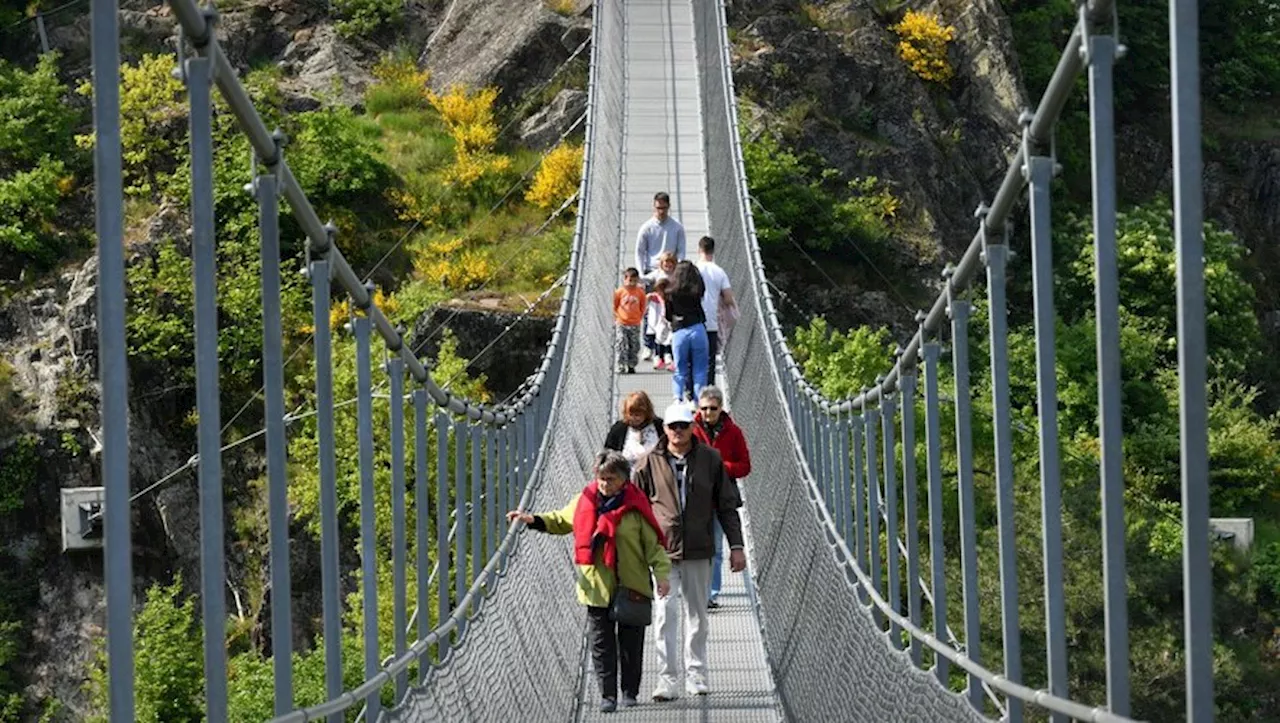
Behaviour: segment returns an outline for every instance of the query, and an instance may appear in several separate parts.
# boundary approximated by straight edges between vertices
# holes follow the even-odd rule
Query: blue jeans
[[[696,400],[701,390],[707,383],[709,360],[709,349],[707,333],[704,324],[697,324],[675,331],[673,335],[673,355],[676,366],[672,378],[674,399],[678,401],[684,398],[687,392],[690,399]]]
[[[722,569],[724,534],[718,518],[713,518],[713,533],[715,544],[715,552],[712,561],[711,582],[709,600],[716,601],[722,589]]]

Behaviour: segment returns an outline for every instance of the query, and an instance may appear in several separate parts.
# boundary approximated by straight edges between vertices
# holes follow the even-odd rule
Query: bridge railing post
[[[391,458],[392,553],[393,597],[393,635],[394,655],[398,658],[407,651],[407,508],[407,490],[405,477],[404,380],[404,363],[399,357],[393,357],[385,366],[389,384],[389,414]],[[406,671],[396,676],[395,685],[395,702],[400,702],[407,691],[408,676]]]
[[[362,314],[354,319],[353,324],[356,346],[358,463],[360,487],[360,528],[361,586],[364,671],[367,678],[375,675],[380,666],[378,639],[378,616],[377,595],[378,591],[376,523],[372,415],[370,320]],[[380,714],[380,691],[374,690],[367,697],[365,703],[369,720],[377,720]]]
[[[968,329],[970,306],[968,301],[957,297],[954,285],[954,267],[948,266],[944,271],[947,294],[946,309],[951,321],[953,384],[960,549],[963,586],[964,626],[964,651],[967,657],[976,663],[981,663],[981,630],[978,577],[971,421],[972,421],[969,366]],[[982,681],[972,673],[968,675],[966,694],[971,705],[981,713],[984,707]]]
[[[429,552],[430,515],[429,498],[430,480],[429,457],[429,433],[428,392],[424,389],[414,389],[413,396],[415,431],[415,493],[414,505],[416,540],[416,584],[417,636],[419,640],[426,639],[432,628],[429,611],[430,579],[431,566]],[[429,670],[427,658],[419,658],[417,684],[425,683]]]
[[[1207,375],[1204,262],[1199,43],[1199,3],[1194,0],[1171,0],[1169,12],[1174,189],[1174,231],[1176,255],[1181,491],[1182,515],[1184,636],[1186,648],[1187,723],[1205,723],[1213,720],[1215,709],[1213,697],[1213,599],[1209,535],[1208,440],[1206,379]]]
[[[938,371],[940,348],[937,341],[926,336],[921,322],[921,339],[926,340],[923,346],[925,393],[925,418],[929,519],[930,574],[933,634],[940,639],[948,639],[946,567],[944,529],[944,501],[942,496],[941,439],[938,381]],[[945,656],[934,655],[934,673],[939,683],[946,686],[949,682],[949,662]],[[916,316],[918,321],[923,322],[922,313]]]
[[[881,437],[883,449],[881,456],[884,486],[883,490],[884,508],[882,514],[886,521],[886,540],[885,547],[887,571],[888,603],[893,612],[901,613],[901,586],[900,555],[898,547],[899,519],[898,503],[899,499],[896,474],[895,433],[896,395],[882,393],[880,398],[881,410]],[[902,630],[898,623],[891,619],[889,626],[890,640],[895,649],[903,650]],[[878,379],[876,385],[881,386],[884,380]]]
[[[903,519],[906,535],[906,571],[905,588],[909,618],[916,627],[922,627],[922,611],[919,564],[919,523],[917,511],[917,495],[915,449],[915,369],[905,369],[900,379],[901,401],[901,426],[904,512]],[[920,640],[914,636],[910,638],[910,652],[913,663],[919,668],[922,664],[922,648]]]
[[[987,269],[988,331],[991,371],[991,396],[993,427],[1000,579],[1004,677],[1013,682],[1021,683],[1021,657],[1014,507],[1015,503],[1014,474],[1012,455],[1012,425],[1009,392],[1007,306],[1006,299],[1006,269],[1008,250],[1003,238],[993,238],[987,225],[987,210],[983,206],[979,211],[984,241],[983,259]],[[1007,719],[1009,723],[1021,723],[1023,701],[1010,695],[1007,699]]]

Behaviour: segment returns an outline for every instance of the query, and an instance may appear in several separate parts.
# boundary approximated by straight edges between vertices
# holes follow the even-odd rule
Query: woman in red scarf
[[[601,685],[601,712],[613,712],[618,706],[618,667],[621,662],[622,707],[636,706],[643,664],[644,627],[621,625],[610,619],[609,608],[615,594],[638,594],[652,599],[655,593],[650,580],[657,580],[656,593],[664,597],[669,591],[668,576],[670,568],[663,535],[646,496],[630,482],[630,462],[617,451],[604,451],[596,457],[593,480],[561,511],[533,514],[519,510],[508,512],[508,521],[520,520],[531,529],[552,534],[574,534],[574,558],[578,568],[577,593],[579,601],[587,607],[591,624],[593,661]]]

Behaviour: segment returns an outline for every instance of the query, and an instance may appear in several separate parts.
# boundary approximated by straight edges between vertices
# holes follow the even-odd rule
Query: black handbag
[[[638,627],[644,627],[650,625],[652,621],[652,601],[648,596],[619,584],[611,603],[609,615],[610,619],[622,625]]]

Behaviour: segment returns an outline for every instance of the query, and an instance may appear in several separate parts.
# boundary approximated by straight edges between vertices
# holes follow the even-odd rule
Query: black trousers
[[[610,619],[608,607],[587,607],[590,625],[591,649],[594,666],[600,683],[601,697],[617,700],[618,693],[619,663],[621,668],[621,688],[623,694],[638,697],[643,666],[644,627],[620,625]]]
[[[716,375],[718,340],[718,331],[707,331],[708,347],[708,362],[707,385],[715,385],[716,381]]]

